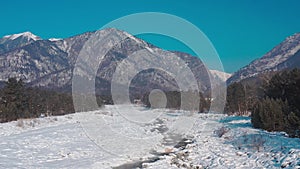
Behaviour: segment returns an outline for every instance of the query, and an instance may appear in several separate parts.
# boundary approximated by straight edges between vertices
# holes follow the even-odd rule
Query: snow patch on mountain
[[[134,41],[138,44],[144,43],[143,42],[132,35],[126,32],[123,32],[125,35]]]
[[[64,39],[58,38],[52,38],[48,39],[48,40],[53,42],[62,40]]]

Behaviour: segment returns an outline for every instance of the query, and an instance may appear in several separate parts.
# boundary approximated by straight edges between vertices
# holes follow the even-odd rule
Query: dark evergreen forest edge
[[[225,108],[225,113],[232,115],[244,115],[251,116],[252,127],[264,129],[270,131],[284,131],[292,137],[300,137],[300,70],[297,69],[281,71],[276,73],[270,72],[260,75],[254,78],[250,78],[231,84],[227,87],[227,100]],[[58,115],[62,115],[75,112],[71,92],[59,92],[54,90],[37,88],[26,87],[22,80],[18,80],[14,78],[10,78],[5,84],[0,91],[0,122],[7,122],[24,118],[33,118],[43,116]],[[179,109],[181,101],[181,95],[188,95],[195,94],[200,95],[199,108],[198,112],[208,112],[211,99],[207,96],[201,93],[172,91],[165,92],[167,101],[166,108]],[[150,107],[149,97],[149,93],[145,93],[131,96],[131,101],[138,99],[145,105]],[[105,104],[113,104],[111,96],[105,95],[98,95],[97,100],[99,107]],[[87,111],[91,110],[88,105],[82,105],[81,111]]]
[[[38,88],[26,87],[26,84],[22,80],[18,80],[15,78],[10,78],[5,84],[3,88],[0,91],[0,122],[7,122],[25,118],[34,118],[44,116],[63,115],[75,112],[73,104],[72,93],[70,92],[59,92],[54,90]],[[98,95],[97,102],[100,108],[103,104],[101,98]],[[89,111],[88,105],[82,105],[83,107],[82,111]]]
[[[228,114],[249,115],[251,111],[251,120],[253,127],[264,129],[268,131],[285,131],[290,137],[300,137],[300,69],[294,69],[292,70],[286,70],[275,73],[271,72],[260,75],[259,77],[247,79],[243,81],[229,85],[227,89],[227,103],[225,109]]]

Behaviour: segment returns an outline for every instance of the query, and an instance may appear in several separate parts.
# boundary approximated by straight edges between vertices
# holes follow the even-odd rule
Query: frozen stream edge
[[[167,139],[165,134],[171,118],[169,115],[174,110],[148,110],[151,111],[165,111],[165,115],[160,116],[158,120],[150,124],[145,125],[141,128],[135,127],[121,120],[117,121],[112,121],[114,106],[107,106],[102,110],[91,112],[78,113],[61,116],[22,120],[0,124],[0,134],[1,138],[0,143],[0,168],[106,168],[121,167],[125,168],[133,164],[147,168],[239,168],[300,168],[300,143],[298,138],[286,138],[283,133],[272,133],[266,132],[252,128],[248,117],[230,117],[218,114],[194,114],[193,117],[197,120],[188,134],[193,137],[188,138],[189,142],[186,146],[174,148],[175,147],[163,143]],[[135,134],[141,136],[146,133],[151,136],[156,135],[157,137],[153,142],[134,146],[125,142],[125,149],[120,150],[122,156],[116,156],[103,150],[99,143],[88,136],[81,124],[82,118],[95,120],[95,115],[104,118],[108,122],[115,127],[119,127],[129,134]],[[258,152],[253,146],[251,139],[257,136],[265,141],[262,147]],[[223,126],[231,129],[219,139],[213,132]],[[97,131],[105,133],[105,129],[100,127]],[[136,110],[142,110],[138,106]]]

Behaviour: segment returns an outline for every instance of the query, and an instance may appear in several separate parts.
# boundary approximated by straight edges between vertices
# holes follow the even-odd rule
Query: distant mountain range
[[[86,32],[82,34],[63,39],[52,38],[44,40],[30,32],[8,35],[0,38],[0,83],[11,77],[15,77],[23,79],[28,85],[63,90],[71,90],[71,82],[73,70],[76,60],[84,44],[95,32]],[[118,32],[120,35],[128,37],[120,44],[111,49],[105,57],[103,63],[99,68],[96,80],[97,92],[104,93],[110,91],[110,83],[114,72],[118,64],[125,58],[131,54],[139,50],[144,49],[151,51],[155,51],[165,56],[174,54],[186,62],[194,74],[202,91],[205,92],[211,90],[210,77],[214,85],[227,80],[227,84],[240,81],[249,78],[254,78],[261,74],[286,69],[291,69],[296,67],[300,67],[300,33],[287,37],[284,41],[260,58],[255,60],[231,75],[227,73],[215,70],[208,70],[202,62],[198,58],[182,52],[165,51],[153,45],[131,35],[126,32],[115,29],[100,30],[105,33]],[[165,90],[178,90],[178,87],[173,77],[163,71],[157,70],[147,70],[137,75],[132,82],[131,88],[135,90],[148,91],[154,88],[159,88]]]
[[[240,81],[248,78],[253,77],[253,78],[262,74],[288,69],[296,68],[296,67],[300,68],[300,33],[297,33],[287,38],[282,42],[276,46],[270,51],[260,58],[253,61],[249,64],[236,72],[227,80],[227,84],[231,84],[231,83]]]
[[[37,36],[29,32],[19,33],[21,34],[7,35],[0,39],[0,81],[5,81],[11,77],[16,77],[22,79],[31,86],[36,86],[61,90],[70,90],[73,69],[78,55],[86,41],[92,36],[94,32],[89,32],[63,39],[55,39],[53,38],[44,40]],[[188,54],[180,52],[165,51],[153,45],[135,37],[123,31],[109,28],[100,31],[103,33],[110,33],[114,32],[127,37],[123,42],[110,50],[105,57],[98,70],[96,82],[97,92],[102,93],[110,92],[110,83],[114,72],[117,66],[124,58],[137,51],[142,49],[153,50],[167,57],[167,55],[174,54],[186,62],[194,74],[199,86],[203,92],[210,90],[210,76],[213,80],[213,83],[224,82],[230,75],[225,73],[213,70],[209,71],[199,59]],[[166,72],[158,70],[148,70],[137,75],[132,82],[131,87],[132,89],[145,92],[155,88],[159,88],[165,90],[178,90],[178,87],[173,77],[170,77]]]

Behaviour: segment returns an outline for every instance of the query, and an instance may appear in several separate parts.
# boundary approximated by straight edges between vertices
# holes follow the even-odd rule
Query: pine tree
[[[298,116],[293,112],[292,112],[288,114],[286,118],[286,124],[287,122],[286,130],[290,135],[296,137],[300,137],[300,120],[299,116]]]
[[[235,82],[228,87],[227,92],[227,99],[226,110],[227,112],[236,113],[236,112],[240,115],[244,114],[247,110],[246,101],[245,88],[242,83],[237,83]]]
[[[260,102],[253,108],[251,116],[251,122],[253,126],[253,127],[258,128],[263,128],[262,121],[260,114],[260,112],[264,111],[262,109],[263,105],[262,107],[261,102]]]
[[[251,118],[252,123],[255,128],[262,128],[269,131],[280,131],[284,130],[286,125],[284,119],[284,115],[287,105],[287,103],[279,99],[275,100],[273,99],[268,98],[264,99],[259,103],[257,105],[254,109],[252,113],[252,120]]]

